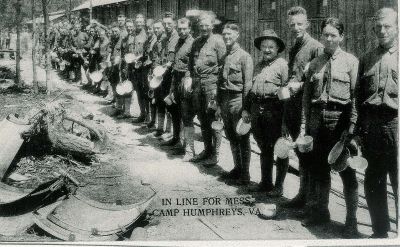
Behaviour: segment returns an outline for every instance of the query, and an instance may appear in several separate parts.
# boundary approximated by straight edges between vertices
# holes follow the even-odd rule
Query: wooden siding
[[[320,40],[320,26],[323,19],[330,16],[339,18],[345,23],[345,38],[342,47],[346,50],[358,56],[359,56],[366,50],[374,46],[376,41],[372,30],[373,22],[372,18],[374,14],[379,8],[386,7],[390,7],[398,9],[397,0],[138,0],[134,1],[129,1],[125,4],[115,4],[108,6],[101,6],[94,8],[93,16],[103,23],[110,24],[117,20],[118,13],[125,13],[128,18],[132,18],[139,13],[145,14],[149,18],[160,18],[165,11],[170,11],[174,13],[179,17],[183,17],[189,9],[211,10],[224,19],[231,19],[230,21],[239,24],[241,28],[240,41],[242,47],[246,50],[257,60],[259,55],[253,44],[254,38],[258,36],[261,31],[268,28],[274,29],[279,36],[285,41],[287,47],[291,47],[292,39],[288,30],[286,16],[288,9],[293,6],[299,5],[305,7],[309,14],[310,24],[309,32],[316,39]],[[263,4],[263,11],[268,11],[268,14],[263,13],[259,13],[260,4]],[[281,55],[287,58],[288,54],[288,49]],[[275,10],[271,9],[274,5]]]

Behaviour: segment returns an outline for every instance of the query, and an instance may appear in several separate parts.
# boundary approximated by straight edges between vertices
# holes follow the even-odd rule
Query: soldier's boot
[[[221,176],[222,179],[239,179],[241,174],[241,153],[237,142],[232,142],[234,141],[230,142],[230,146],[232,154],[234,166],[234,168],[230,171],[226,173]]]
[[[301,224],[306,227],[319,225],[330,222],[330,213],[328,207],[329,201],[329,197],[331,184],[330,179],[328,180],[322,180],[316,181],[317,189],[317,204],[314,208],[302,222]]]
[[[154,136],[159,137],[164,133],[164,127],[165,117],[165,113],[161,112],[157,112],[158,123],[156,132],[155,132]]]
[[[213,131],[212,140],[213,140],[212,153],[211,157],[205,160],[204,163],[205,166],[209,166],[209,167],[217,165],[219,161],[219,157],[220,149],[222,138],[222,132],[220,131]]]
[[[130,97],[128,98],[127,96],[124,100],[124,115],[128,117],[131,117],[131,110],[132,98]]]
[[[269,162],[273,162],[273,157],[269,157],[268,152],[263,151],[260,156],[261,176],[261,180],[259,184],[257,186],[253,187],[249,187],[250,192],[268,192],[272,190],[273,189],[272,178],[272,167],[269,163]]]
[[[316,181],[309,173],[307,174],[308,178],[308,186],[306,196],[306,202],[303,208],[303,213],[299,215],[301,216],[299,217],[305,218],[307,217],[313,212],[314,208],[317,208],[318,202],[318,193],[317,188]]]
[[[343,234],[345,238],[355,238],[359,236],[359,234],[357,224],[357,219],[356,214],[358,206],[358,188],[352,188],[344,187],[344,194],[346,205],[346,218],[345,225],[343,230]]]
[[[194,158],[189,161],[194,162],[199,162],[204,160],[209,159],[213,152],[212,149],[212,129],[210,128],[206,128],[205,126],[201,126],[202,138],[203,136],[204,149],[201,153],[193,157]]]
[[[115,101],[115,100],[112,88],[111,87],[110,85],[108,88],[108,93],[106,97],[105,96],[105,100],[111,102]]]
[[[152,104],[150,107],[150,120],[148,124],[147,123],[147,128],[151,128],[154,127],[156,119],[156,113],[157,111],[155,105]]]
[[[162,143],[161,145],[164,146],[174,146],[180,143],[180,135],[181,123],[179,118],[177,118],[177,115],[172,115],[171,113],[172,119],[172,131],[173,135],[172,139],[169,140]],[[174,114],[176,114],[175,112]]]
[[[185,144],[186,142],[185,149],[185,154],[183,158],[184,163],[185,162],[189,162],[195,156],[194,137],[195,130],[194,127],[185,127],[184,130]]]
[[[283,194],[283,186],[284,182],[288,169],[289,163],[289,159],[279,159],[278,157],[276,164],[276,174],[275,185],[273,190],[267,193],[268,196],[273,197],[281,197]]]
[[[250,177],[249,168],[250,164],[251,154],[250,140],[248,139],[240,141],[240,145],[241,163],[241,170],[240,174],[239,183],[241,185],[248,185],[250,182]]]
[[[283,207],[286,208],[301,208],[305,206],[306,202],[307,190],[309,186],[309,179],[308,172],[303,166],[299,166],[300,180],[300,186],[298,194],[292,199],[289,201],[280,205]]]

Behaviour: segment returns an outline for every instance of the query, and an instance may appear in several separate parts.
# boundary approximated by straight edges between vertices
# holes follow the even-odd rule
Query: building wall
[[[109,24],[116,20],[118,13],[125,13],[128,17],[132,18],[138,13],[143,13],[149,18],[160,18],[165,11],[170,11],[174,13],[179,17],[183,17],[188,9],[213,10],[221,19],[239,24],[241,28],[241,33],[240,42],[243,48],[249,52],[256,60],[259,56],[258,51],[254,48],[253,43],[254,38],[263,30],[269,28],[274,29],[277,33],[285,42],[290,48],[292,40],[288,31],[286,16],[287,11],[290,7],[298,5],[302,6],[307,10],[311,24],[309,31],[314,38],[319,39],[320,35],[320,25],[323,19],[330,16],[339,17],[345,24],[345,39],[342,47],[346,50],[358,56],[375,44],[375,40],[372,30],[373,21],[372,18],[374,14],[379,8],[387,6],[397,9],[397,0],[133,0],[123,4],[96,7],[94,12],[97,19],[105,24]],[[287,57],[289,52],[286,50],[282,56]]]

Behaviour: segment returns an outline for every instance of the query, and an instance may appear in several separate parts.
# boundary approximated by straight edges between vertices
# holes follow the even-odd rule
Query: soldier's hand
[[[300,91],[302,83],[301,85],[301,82],[298,82],[292,81],[288,83],[288,87],[290,92],[291,92],[291,95],[295,95],[296,94]]]
[[[217,108],[215,112],[215,118],[217,119],[221,119],[221,109],[218,105]]]
[[[251,116],[249,112],[245,110],[242,111],[242,116],[243,122],[248,123],[251,121]]]

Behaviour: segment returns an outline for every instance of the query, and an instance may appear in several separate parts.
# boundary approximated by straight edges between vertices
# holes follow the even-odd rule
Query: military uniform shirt
[[[323,53],[323,45],[319,42],[311,37],[308,33],[305,33],[301,41],[296,42],[294,46],[290,49],[289,54],[289,80],[301,82],[304,82],[305,78],[304,77],[304,73],[307,69],[309,62],[311,61],[319,55]]]
[[[288,75],[288,65],[285,59],[281,58],[278,58],[270,62],[262,61],[255,66],[254,72],[255,76],[253,80],[254,82],[250,91],[251,97],[262,99],[269,98],[278,98],[277,93],[279,88],[283,87],[287,85]]]
[[[190,34],[184,39],[179,39],[175,49],[175,56],[173,66],[173,70],[181,72],[185,72],[188,71],[189,54],[194,40],[192,36]]]
[[[219,67],[226,52],[226,48],[224,43],[220,35],[212,34],[207,37],[200,37],[196,39],[193,43],[191,51],[189,57],[189,70],[192,77],[200,79],[200,81],[205,82],[212,82],[217,80],[218,78]]]
[[[174,61],[174,57],[175,49],[179,39],[179,36],[176,30],[173,30],[171,34],[166,34],[166,36],[164,40],[162,42],[162,55],[161,60],[162,58],[162,64],[164,64],[168,62],[172,62],[171,63]]]
[[[310,104],[319,104],[334,103],[342,105],[346,105],[351,104],[351,122],[356,124],[357,116],[357,111],[355,105],[354,92],[357,79],[358,67],[359,62],[357,58],[351,54],[344,51],[338,48],[332,56],[325,53],[312,60],[307,75],[307,80],[304,87],[304,94],[303,107],[306,113],[310,107]]]
[[[228,91],[232,92],[243,93],[243,103],[246,97],[252,86],[253,70],[253,62],[251,56],[245,51],[236,43],[227,53],[224,59],[224,62],[222,70],[222,77],[218,84],[218,89],[224,91]]]
[[[382,47],[378,47],[367,53],[363,57],[360,62],[359,77],[359,83],[357,86],[357,103],[359,107],[371,105],[378,106],[382,106],[382,108],[391,109],[397,111],[398,107],[398,47],[397,42],[393,47],[388,50],[383,49]]]

